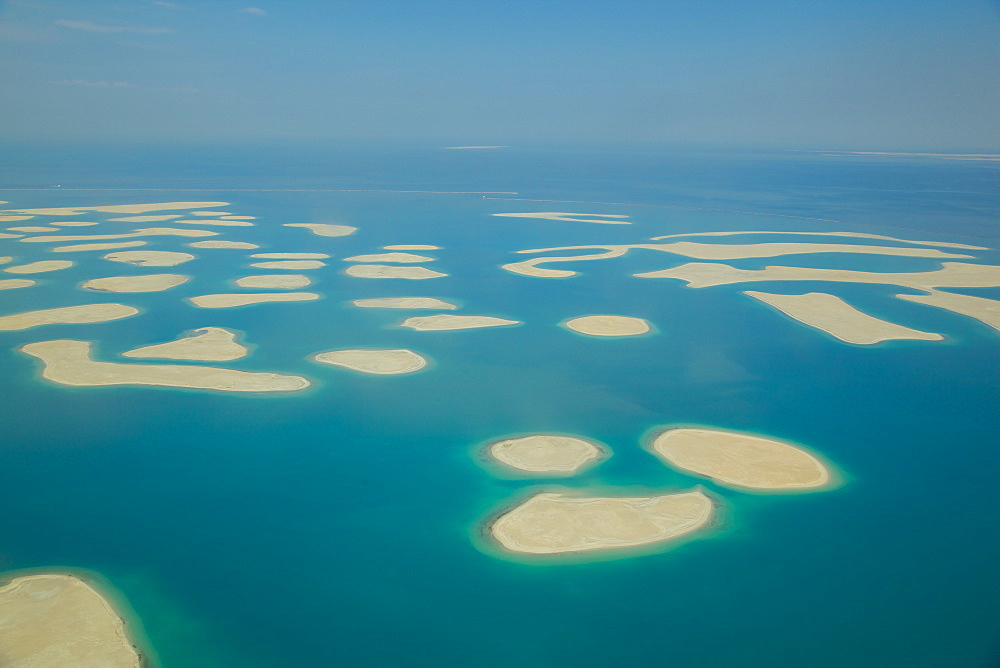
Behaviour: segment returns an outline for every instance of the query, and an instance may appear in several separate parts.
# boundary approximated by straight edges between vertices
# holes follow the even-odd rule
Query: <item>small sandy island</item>
[[[262,275],[248,276],[237,279],[235,282],[237,286],[245,288],[272,289],[295,289],[305,287],[311,284],[312,280],[308,276],[297,274],[280,274],[276,275]]]
[[[89,667],[112,668],[139,668],[143,661],[125,632],[124,622],[108,601],[81,579],[67,574],[52,573],[30,575],[16,578],[0,588],[0,663],[11,668]]]
[[[680,469],[710,478],[719,484],[730,488],[776,491],[814,490],[826,487],[832,482],[830,472],[823,463],[800,447],[780,441],[744,433],[714,429],[696,428],[672,428],[663,432],[653,440],[650,450],[668,464]]]
[[[208,226],[237,227],[247,227],[255,225],[249,221],[218,219],[203,219],[184,219],[172,221],[172,224],[192,224]]]
[[[82,283],[80,287],[91,290],[107,292],[126,293],[153,292],[165,291],[189,281],[190,277],[177,274],[150,274],[148,275],[107,277],[88,280]]]
[[[121,304],[113,303],[103,303],[72,306],[32,311],[0,317],[0,331],[15,331],[48,324],[85,324],[111,321],[135,315],[139,313],[138,309]]]
[[[56,222],[52,222],[49,224],[61,227],[75,227],[90,226],[94,226],[99,224],[98,222],[82,221],[60,221]]]
[[[369,308],[410,309],[420,309],[453,310],[459,307],[455,304],[450,303],[439,299],[423,297],[404,297],[400,298],[381,298],[359,299],[352,302],[356,307]]]
[[[896,324],[865,314],[835,295],[824,293],[808,293],[800,295],[787,295],[748,291],[743,293],[765,303],[798,321],[826,332],[845,342],[862,345],[870,345],[889,340],[943,340],[943,335],[920,331]]]
[[[23,288],[32,286],[37,284],[37,281],[29,279],[0,279],[0,290]]]
[[[536,434],[522,437],[497,441],[487,446],[486,452],[490,458],[500,464],[521,472],[549,476],[571,476],[595,465],[611,454],[607,449],[583,438],[556,435]]]
[[[443,331],[518,325],[523,322],[489,316],[485,316],[438,314],[439,315],[411,317],[403,321],[400,326],[410,328],[419,331]]]
[[[222,328],[214,327],[195,329],[191,335],[169,342],[137,348],[124,352],[122,356],[130,358],[142,358],[169,359],[191,361],[211,361],[218,362],[239,359],[247,355],[248,348],[236,342],[236,333]]]
[[[985,298],[932,290],[928,290],[926,295],[899,294],[895,297],[905,300],[947,310],[976,319],[995,329],[1000,331],[1000,301]]]
[[[104,255],[102,259],[139,266],[175,266],[195,259],[194,255],[188,253],[169,251],[123,251]]]
[[[412,373],[421,369],[427,365],[427,360],[422,356],[408,349],[352,349],[318,353],[311,358],[317,362],[344,367],[359,372],[371,374],[388,375]]]
[[[641,318],[612,315],[591,315],[574,318],[564,321],[561,325],[573,331],[590,336],[609,337],[621,337],[642,335],[650,332],[651,328],[648,322]]]
[[[371,263],[389,262],[392,263],[417,263],[435,261],[435,258],[403,252],[391,252],[376,254],[358,255],[342,259],[346,262]]]
[[[358,228],[344,225],[327,224],[293,223],[283,224],[288,227],[299,227],[308,229],[315,235],[327,237],[334,237],[347,236],[355,233]]]
[[[629,548],[653,545],[689,534],[708,524],[713,514],[714,505],[711,499],[699,490],[690,492],[638,497],[592,497],[558,493],[539,493],[495,519],[489,529],[493,538],[506,549],[513,552],[542,555]]]
[[[88,244],[76,244],[72,245],[55,247],[49,250],[56,253],[88,251],[109,250],[121,248],[144,246],[148,242],[140,240],[135,241],[98,243]]]
[[[403,244],[401,245],[391,245],[383,246],[384,250],[399,251],[424,250],[440,250],[441,246],[421,244]]]
[[[92,361],[90,357],[91,342],[75,340],[55,340],[31,343],[21,346],[20,351],[39,359],[45,364],[41,377],[56,383],[75,386],[141,385],[240,392],[284,392],[302,390],[311,384],[309,380],[300,376],[258,372],[248,372],[216,367],[183,365],[125,364]]]
[[[273,269],[304,270],[321,268],[327,264],[319,260],[278,260],[272,261],[252,263],[248,266],[256,268]]]
[[[331,257],[329,254],[323,253],[297,252],[277,252],[273,253],[258,253],[250,255],[251,258],[262,259],[316,260],[317,259],[327,259]]]
[[[14,266],[3,269],[4,272],[15,274],[31,274],[49,272],[64,269],[73,266],[74,262],[65,260],[47,260],[45,261],[39,261],[23,265]]]
[[[160,222],[180,218],[183,216],[179,214],[166,214],[162,215],[143,215],[114,218],[108,220],[119,222]]]
[[[422,267],[412,266],[395,266],[371,264],[359,264],[348,267],[344,273],[353,277],[377,279],[401,279],[420,280],[448,276],[446,274]]]
[[[261,246],[253,243],[221,240],[208,240],[189,243],[188,246],[201,249],[256,249]]]
[[[226,308],[273,302],[288,302],[309,301],[319,299],[319,294],[307,292],[296,292],[294,293],[269,293],[247,294],[215,294],[196,296],[188,299],[193,305],[204,308]]]
[[[631,223],[625,219],[630,217],[626,215],[604,214],[570,213],[564,212],[533,212],[531,213],[494,213],[492,216],[537,219],[561,221],[626,225]]]

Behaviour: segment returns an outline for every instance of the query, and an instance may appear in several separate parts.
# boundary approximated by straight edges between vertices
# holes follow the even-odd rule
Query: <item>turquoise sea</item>
[[[1000,653],[1000,537],[996,529],[1000,393],[1000,333],[977,320],[893,297],[914,290],[884,285],[807,282],[738,284],[696,289],[670,279],[636,279],[631,274],[701,261],[644,250],[615,259],[557,265],[582,272],[569,279],[532,278],[501,271],[517,250],[577,245],[642,243],[658,235],[711,231],[856,232],[988,247],[966,262],[1000,265],[1000,163],[923,158],[869,158],[801,152],[738,152],[591,147],[514,147],[498,150],[442,150],[433,146],[283,145],[72,146],[9,144],[0,153],[0,208],[25,208],[183,201],[226,201],[225,212],[256,217],[253,227],[213,228],[222,238],[262,244],[260,251],[188,249],[183,238],[151,237],[145,250],[191,250],[198,259],[178,267],[153,269],[107,262],[97,252],[50,255],[45,245],[0,238],[0,253],[25,262],[55,257],[77,261],[72,268],[36,276],[39,286],[0,292],[0,314],[113,300],[143,309],[142,315],[112,322],[0,332],[0,570],[78,569],[99,575],[128,601],[128,619],[154,664],[166,667],[415,666],[706,666],[989,666]],[[597,493],[638,494],[703,486],[722,499],[721,523],[703,538],[654,555],[579,563],[503,559],[481,545],[481,522],[511,500],[551,484]],[[315,382],[303,393],[255,396],[157,388],[75,388],[42,381],[38,361],[16,351],[26,342],[66,338],[96,341],[95,358],[115,362],[126,349],[170,340],[204,325],[240,330],[253,353],[227,367],[302,374]],[[804,444],[834,463],[846,482],[836,490],[800,495],[743,494],[667,468],[641,447],[652,429],[680,423],[747,431]],[[504,436],[534,432],[578,434],[607,444],[614,456],[575,479],[512,480],[495,477],[477,461],[476,446]],[[746,289],[791,293],[829,291],[872,315],[947,338],[850,346],[741,294]],[[322,300],[213,310],[193,308],[184,297],[235,290],[228,281],[254,273],[249,252],[330,252],[329,266],[308,272]],[[397,326],[406,317],[430,313],[352,307],[353,298],[431,296],[462,304],[458,313],[523,320],[517,327],[421,333]],[[449,276],[423,281],[351,279],[340,259],[394,244],[434,244],[432,267]],[[368,376],[307,361],[315,351],[357,347],[411,348],[434,361],[429,369],[405,376]],[[745,270],[782,265],[891,272],[936,270],[937,259],[827,253],[727,261]],[[637,316],[656,324],[652,336],[603,340],[572,334],[557,323],[592,312]],[[75,287],[89,277],[182,272],[194,279],[165,293],[100,294]],[[630,226],[497,217],[492,213],[543,211],[628,215]],[[690,238],[704,243],[835,242],[903,245],[888,241],[773,235]],[[105,222],[116,214],[88,213],[63,220],[101,221],[66,234],[105,234],[164,224]],[[333,223],[358,227],[354,235],[326,239],[282,223]],[[954,291],[1000,300],[1000,287]],[[58,220],[42,216],[6,227]]]

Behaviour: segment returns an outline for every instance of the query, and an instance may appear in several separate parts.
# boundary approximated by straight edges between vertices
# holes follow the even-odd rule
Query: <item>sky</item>
[[[406,140],[486,145],[526,142],[642,143],[815,149],[995,152],[1000,148],[1000,0],[422,0],[10,0],[0,5],[0,140],[234,140],[267,139]]]

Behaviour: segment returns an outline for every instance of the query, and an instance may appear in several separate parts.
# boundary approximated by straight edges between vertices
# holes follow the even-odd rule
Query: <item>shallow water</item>
[[[176,267],[149,269],[100,260],[101,252],[64,254],[76,267],[35,277],[41,285],[0,293],[0,313],[113,300],[141,308],[143,315],[104,324],[50,326],[0,334],[6,392],[0,422],[0,569],[74,567],[99,572],[129,600],[163,666],[417,665],[986,666],[1000,642],[995,601],[1000,542],[992,528],[1000,411],[998,333],[975,320],[893,298],[900,287],[811,282],[741,284],[692,290],[676,280],[630,277],[690,260],[641,250],[617,259],[556,265],[582,272],[572,279],[538,279],[502,272],[497,265],[529,257],[511,251],[564,245],[640,243],[653,236],[701,230],[851,231],[988,246],[969,261],[998,264],[996,166],[978,163],[827,158],[798,154],[699,154],[529,148],[506,151],[438,151],[425,147],[301,147],[75,148],[60,154],[59,169],[46,147],[10,146],[0,166],[0,198],[13,208],[185,200],[227,201],[232,214],[257,216],[254,228],[213,228],[221,238],[261,243],[260,250],[188,249],[181,237],[150,238],[146,250],[191,250],[199,259]],[[552,482],[569,488],[626,493],[706,487],[724,500],[723,527],[673,550],[634,558],[560,565],[499,559],[478,544],[479,524],[506,501]],[[69,388],[40,381],[37,361],[15,351],[25,342],[63,338],[98,341],[95,356],[102,361],[205,325],[240,330],[253,353],[228,367],[303,374],[316,384],[300,394],[255,396],[149,388]],[[681,422],[756,432],[805,444],[835,463],[847,481],[839,490],[803,495],[742,494],[666,468],[640,446],[652,429]],[[578,434],[608,445],[614,456],[579,477],[547,481],[499,479],[477,463],[475,445],[508,435],[539,431]],[[867,313],[947,337],[945,341],[847,345],[740,294],[744,290],[834,293]],[[255,252],[330,252],[329,266],[308,272],[321,301],[218,309],[195,309],[184,297],[236,290],[227,282],[260,271],[246,266]],[[406,317],[434,312],[354,308],[351,299],[429,295],[463,305],[455,314],[499,316],[524,322],[517,327],[419,333],[396,327]],[[450,276],[422,282],[346,278],[340,258],[409,243],[442,245],[429,266]],[[434,361],[428,370],[399,377],[367,376],[306,361],[315,351],[358,347],[411,348]],[[885,271],[930,271],[939,263],[930,259],[819,254],[732,261],[744,269],[783,264]],[[593,312],[645,317],[658,328],[654,336],[604,340],[572,334],[556,323]],[[90,293],[74,287],[90,277],[165,272],[191,274],[194,280],[164,293]],[[630,215],[633,225],[607,225],[493,217],[489,213],[552,210]],[[360,228],[352,237],[319,238],[286,222],[336,223]],[[42,260],[48,246],[0,239],[0,254]],[[705,243],[855,240],[761,236],[706,238]],[[75,235],[171,224],[104,222]],[[336,191],[344,190],[477,191],[471,194]],[[88,213],[70,219],[105,220],[117,214]],[[963,291],[1000,299],[1000,289]]]

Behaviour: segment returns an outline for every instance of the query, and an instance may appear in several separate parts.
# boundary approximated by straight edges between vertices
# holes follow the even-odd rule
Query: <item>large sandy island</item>
[[[344,273],[353,277],[379,279],[403,279],[420,280],[448,276],[446,274],[418,266],[396,266],[369,264],[359,264],[347,267]]]
[[[559,221],[611,224],[631,224],[630,221],[623,220],[630,217],[626,215],[605,214],[571,213],[563,212],[534,212],[530,213],[494,213],[492,216],[550,220]]]
[[[798,321],[826,332],[843,341],[854,344],[869,345],[888,340],[943,340],[943,335],[913,329],[874,317],[862,312],[835,295],[815,292],[798,295],[786,295],[749,291],[743,293],[766,303]]]
[[[188,253],[169,251],[147,251],[125,251],[106,254],[102,259],[139,266],[175,266],[195,259],[194,255]]]
[[[561,324],[570,330],[590,336],[613,337],[635,336],[645,334],[651,331],[651,327],[647,321],[641,318],[612,315],[590,315],[567,320]]]
[[[194,361],[231,361],[246,356],[248,351],[246,347],[236,342],[236,333],[222,328],[214,327],[195,329],[191,335],[169,342],[137,348],[122,353],[123,357],[148,359],[149,358]]]
[[[144,385],[239,392],[281,392],[301,390],[309,386],[311,381],[299,376],[258,372],[248,372],[216,367],[183,365],[125,364],[92,361],[90,357],[91,342],[75,340],[55,340],[24,344],[19,350],[41,360],[45,365],[42,377],[55,383],[76,386]]]
[[[64,269],[73,266],[74,262],[65,260],[48,260],[33,262],[28,264],[8,267],[2,270],[7,273],[18,274],[33,274],[54,271]]]
[[[401,298],[375,298],[354,300],[353,304],[358,307],[367,308],[413,309],[455,310],[459,307],[455,304],[450,303],[439,299],[423,297],[403,297]]]
[[[331,257],[329,254],[323,253],[299,252],[277,252],[273,253],[258,253],[250,255],[251,258],[262,259],[283,259],[306,260],[327,259]]]
[[[308,276],[297,274],[279,274],[277,275],[259,275],[242,277],[236,280],[236,285],[243,288],[274,289],[296,289],[308,286],[313,282]]]
[[[275,302],[288,302],[309,301],[319,299],[319,294],[307,292],[295,292],[293,293],[269,293],[247,294],[211,294],[192,297],[187,300],[196,306],[204,308],[226,308],[244,306],[253,304]]]
[[[642,497],[591,497],[557,493],[539,493],[496,519],[490,527],[491,536],[508,551],[540,555],[629,548],[658,544],[691,533],[707,525],[713,514],[714,505],[711,499],[700,491]]]
[[[288,227],[299,227],[308,229],[315,235],[327,237],[334,237],[347,236],[355,233],[358,228],[344,225],[326,224],[294,223],[283,224]]]
[[[781,231],[724,231],[722,232],[696,232],[666,235],[654,237],[651,240],[659,240],[671,238],[699,236],[706,236],[710,237],[721,236],[750,235],[766,235],[771,234],[809,236],[829,236],[886,240],[915,245],[932,246],[972,250],[988,250],[984,247],[947,242],[931,241],[917,241],[875,234],[852,232],[803,232]]]
[[[55,247],[49,250],[54,253],[73,252],[88,251],[109,250],[121,248],[144,246],[149,242],[139,240],[134,241],[120,242],[113,242],[86,244],[78,244]]]
[[[8,331],[21,330],[37,326],[49,324],[85,324],[111,321],[139,314],[139,310],[133,307],[115,303],[105,303],[103,304],[90,304],[39,310],[32,311],[0,317],[0,331]]]
[[[403,321],[400,326],[409,328],[419,331],[434,331],[457,330],[517,325],[522,323],[518,321],[489,316],[437,314],[439,315],[411,317]]]
[[[979,297],[929,290],[927,295],[920,295],[898,294],[898,298],[909,301],[947,310],[976,319],[995,329],[1000,330],[1000,301]]]
[[[23,288],[32,286],[37,284],[37,281],[29,279],[0,279],[0,290]]]
[[[304,270],[321,268],[327,264],[319,260],[278,260],[272,261],[252,263],[248,266],[256,268],[273,269]]]
[[[344,367],[356,371],[371,374],[387,375],[411,373],[424,368],[427,364],[427,360],[422,356],[408,349],[354,349],[324,352],[314,355],[313,359],[317,362]]]
[[[221,240],[208,240],[189,243],[188,246],[201,249],[256,249],[261,247],[255,243]]]
[[[518,438],[501,440],[490,444],[486,449],[487,454],[498,463],[521,472],[551,476],[571,476],[591,467],[609,456],[610,451],[590,441],[575,437],[543,434],[535,434]]]
[[[108,601],[83,581],[71,575],[53,573],[17,577],[0,589],[0,664],[9,668],[138,668],[143,661],[125,632],[124,622]]]
[[[383,246],[384,250],[399,251],[424,250],[440,250],[441,246],[422,244],[400,244],[398,245],[391,245]]]
[[[38,243],[87,241],[102,240],[109,240],[149,236],[167,236],[198,237],[213,236],[219,233],[207,230],[164,228],[143,228],[130,233],[95,235],[52,235],[36,237],[28,237],[18,240],[22,243]]]
[[[250,221],[218,219],[203,219],[185,219],[172,221],[172,224],[191,224],[209,226],[236,227],[244,227],[255,226]]]
[[[403,252],[392,252],[386,253],[358,255],[342,259],[346,262],[373,263],[389,262],[392,263],[417,263],[435,261],[435,258]]]
[[[738,489],[789,491],[822,488],[830,483],[831,477],[827,467],[815,457],[799,447],[785,442],[738,432],[699,428],[672,428],[661,433],[652,443],[652,452],[674,467],[710,478],[721,485]]]
[[[151,274],[147,275],[106,277],[88,280],[81,284],[82,288],[99,291],[122,293],[155,292],[167,290],[187,282],[191,277],[177,274]]]

